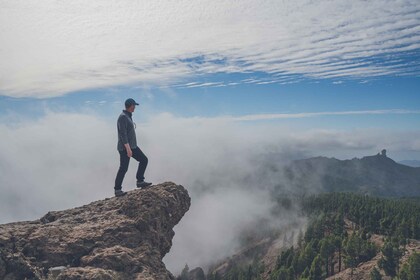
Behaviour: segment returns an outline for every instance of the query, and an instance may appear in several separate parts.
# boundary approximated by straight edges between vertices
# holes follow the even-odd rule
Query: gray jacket
[[[134,124],[132,118],[132,113],[125,110],[123,110],[123,111],[118,118],[117,125],[118,137],[118,141],[117,148],[120,152],[125,150],[124,144],[125,144],[129,143],[130,148],[133,149],[137,147],[136,135],[135,132]]]

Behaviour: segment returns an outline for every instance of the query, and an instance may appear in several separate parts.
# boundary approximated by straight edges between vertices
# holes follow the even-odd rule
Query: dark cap
[[[125,101],[125,105],[126,107],[130,107],[132,105],[139,105],[134,99],[130,98]]]

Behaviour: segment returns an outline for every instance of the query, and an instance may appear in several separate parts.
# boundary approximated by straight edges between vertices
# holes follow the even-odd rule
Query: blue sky
[[[8,125],[15,121],[41,118],[50,112],[91,113],[113,121],[122,108],[125,98],[133,97],[141,104],[136,116],[138,122],[147,122],[155,116],[165,112],[180,118],[222,118],[259,125],[265,123],[305,129],[376,129],[417,132],[420,119],[420,5],[418,1],[321,1],[221,1],[108,1],[105,5],[99,1],[73,1],[69,3],[52,0],[45,0],[36,4],[23,1],[1,1],[0,6],[0,39],[2,43],[0,50],[0,121]]]
[[[17,112],[29,118],[40,117],[45,114],[45,110],[71,112],[82,110],[89,111],[113,118],[123,107],[123,102],[127,97],[132,97],[142,104],[138,108],[137,120],[144,121],[154,114],[168,112],[180,117],[199,117],[238,116],[260,114],[288,114],[324,112],[373,111],[402,109],[408,112],[396,113],[390,111],[371,113],[314,116],[303,118],[296,118],[292,116],[284,119],[266,120],[257,120],[253,122],[275,121],[286,122],[291,125],[325,127],[346,129],[371,127],[376,128],[409,129],[417,130],[420,122],[420,79],[416,77],[382,77],[362,83],[358,80],[346,80],[339,83],[328,79],[303,79],[298,82],[284,85],[278,84],[248,84],[239,82],[247,77],[259,78],[258,74],[246,75],[232,75],[227,74],[211,76],[203,79],[203,83],[224,80],[232,83],[238,81],[237,85],[221,87],[194,87],[190,88],[176,87],[163,88],[159,87],[153,87],[146,89],[139,87],[116,87],[105,89],[95,89],[66,94],[62,96],[50,98],[16,98],[4,96],[0,97],[0,107],[3,117]]]

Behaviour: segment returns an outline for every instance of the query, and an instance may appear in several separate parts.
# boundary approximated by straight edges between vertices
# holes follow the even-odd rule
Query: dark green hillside
[[[324,279],[330,276],[339,275],[341,279],[357,279],[381,279],[376,277],[386,275],[403,279],[416,279],[420,268],[419,253],[415,251],[420,247],[420,233],[420,198],[387,199],[352,193],[326,193],[305,198],[302,204],[303,212],[311,218],[305,234],[299,241],[297,245],[283,249],[278,256],[275,269],[268,274],[270,279],[276,280],[285,279]],[[209,273],[206,279],[218,279],[241,280],[262,279],[264,268],[261,263],[257,261],[247,266],[235,267],[223,276]],[[359,268],[363,266],[365,270]]]
[[[387,199],[351,193],[325,193],[305,199],[303,203],[303,208],[306,213],[331,214],[338,214],[347,218],[356,224],[356,229],[362,228],[366,231],[373,233],[386,235],[399,236],[406,238],[420,239],[420,197],[413,198]]]

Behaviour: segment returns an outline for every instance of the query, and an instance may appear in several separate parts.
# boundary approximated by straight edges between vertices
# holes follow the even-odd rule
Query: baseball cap
[[[125,106],[128,107],[132,105],[139,105],[134,99],[130,98],[125,101]]]

